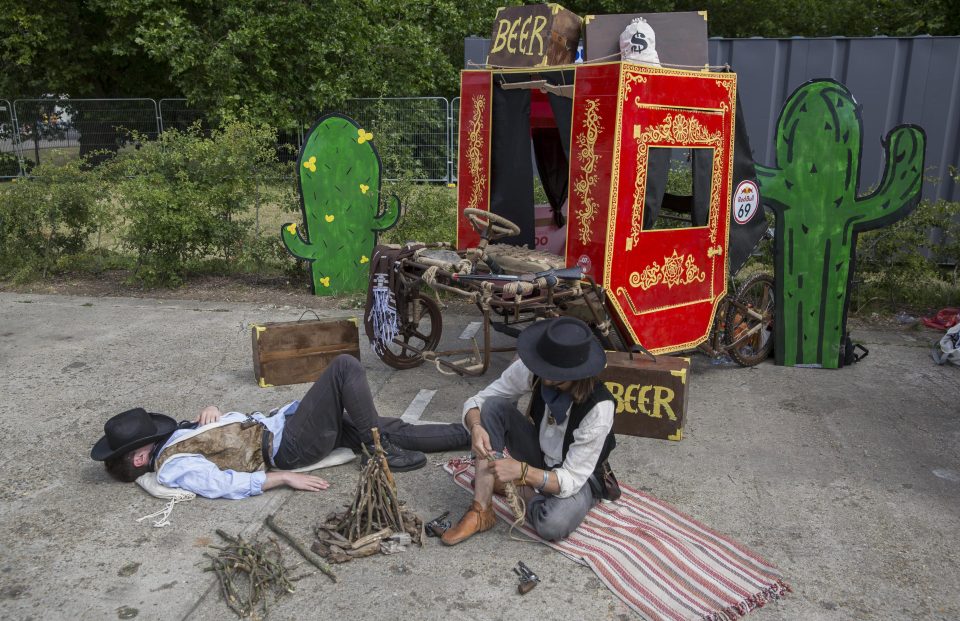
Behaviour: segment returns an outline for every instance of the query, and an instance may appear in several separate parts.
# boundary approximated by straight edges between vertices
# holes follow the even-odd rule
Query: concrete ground
[[[230,619],[202,552],[218,540],[214,529],[254,536],[269,513],[303,541],[311,541],[313,525],[348,500],[358,475],[356,463],[325,470],[331,489],[315,494],[276,489],[244,501],[199,499],[177,506],[166,529],[135,520],[164,506],[135,486],[113,483],[88,454],[109,415],[139,405],[180,418],[192,417],[205,404],[244,410],[264,410],[300,396],[306,385],[260,389],[253,381],[249,323],[298,319],[303,309],[284,306],[0,293],[0,438],[0,617],[7,619]],[[611,461],[622,482],[644,489],[744,544],[780,567],[795,593],[749,616],[760,620],[960,619],[960,368],[935,366],[928,355],[934,332],[860,327],[853,334],[871,350],[864,362],[838,371],[784,368],[768,363],[749,369],[713,364],[702,356],[694,355],[687,422],[681,443],[623,437]],[[270,607],[272,619],[364,618],[369,619],[638,619],[591,572],[543,546],[511,542],[502,522],[492,532],[450,549],[430,538],[423,549],[338,565],[339,585],[316,573],[298,583],[296,592]],[[363,359],[382,414],[401,415],[422,389],[437,390],[422,416],[426,420],[455,421],[463,399],[494,377],[510,358],[500,354],[485,378],[467,379],[442,375],[430,367],[394,372],[363,346]],[[401,496],[423,517],[462,512],[470,499],[439,467],[397,475]],[[540,574],[544,582],[526,597],[517,596],[511,568],[521,559]],[[473,315],[444,317],[445,341],[454,340]]]

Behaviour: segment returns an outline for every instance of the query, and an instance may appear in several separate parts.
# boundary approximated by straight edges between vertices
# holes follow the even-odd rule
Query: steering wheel
[[[521,231],[518,225],[499,215],[485,210],[473,208],[466,208],[462,212],[469,220],[476,231],[480,234],[482,238],[491,241],[502,238],[519,235]]]

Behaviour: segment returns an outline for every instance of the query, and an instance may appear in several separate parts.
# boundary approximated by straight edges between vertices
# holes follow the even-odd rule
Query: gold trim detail
[[[483,142],[481,131],[483,127],[483,114],[486,107],[486,99],[481,95],[474,95],[472,99],[473,105],[473,112],[468,131],[468,145],[467,156],[472,182],[471,195],[468,204],[468,208],[477,208],[486,184],[486,179],[481,174],[482,170],[481,157]]]
[[[629,98],[629,91],[634,84],[642,84],[647,82],[646,76],[642,74],[632,73],[627,73],[623,81],[622,92],[622,99],[625,104]]]
[[[660,283],[666,284],[671,290],[673,286],[687,285],[704,282],[705,272],[696,265],[693,255],[679,255],[675,249],[670,257],[664,257],[664,263],[661,267],[656,261],[644,268],[643,272],[632,272],[629,277],[629,282],[632,287],[639,287],[645,291]]]
[[[711,132],[704,127],[697,118],[678,113],[667,115],[661,123],[644,129],[639,125],[634,126],[634,137],[637,143],[637,162],[630,234],[625,241],[627,251],[631,250],[638,242],[643,223],[642,218],[643,198],[645,193],[648,161],[648,148],[652,144],[687,146],[707,145],[715,149],[712,164],[709,233],[711,244],[716,243],[720,204],[721,177],[724,146],[721,131]],[[640,104],[638,98],[635,103]]]
[[[595,172],[597,163],[601,157],[595,152],[595,147],[599,133],[602,129],[601,118],[598,111],[599,105],[599,99],[594,99],[585,101],[585,117],[583,123],[583,132],[576,137],[576,143],[580,150],[577,157],[580,162],[583,175],[575,183],[573,189],[584,205],[584,209],[580,210],[577,215],[579,229],[578,236],[581,243],[586,246],[591,240],[593,221],[599,212],[599,206],[590,193],[598,180],[598,176]]]
[[[683,428],[679,426],[676,430],[675,434],[669,435],[667,437],[668,440],[675,441],[681,441],[683,436]]]
[[[678,370],[670,370],[671,375],[679,377],[682,385],[686,384],[687,369],[685,368]]]

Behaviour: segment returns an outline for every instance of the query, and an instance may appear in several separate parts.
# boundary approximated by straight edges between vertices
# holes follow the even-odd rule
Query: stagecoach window
[[[709,220],[709,207],[714,153],[711,147],[649,147],[648,151],[643,226],[644,230],[682,228],[707,225]]]

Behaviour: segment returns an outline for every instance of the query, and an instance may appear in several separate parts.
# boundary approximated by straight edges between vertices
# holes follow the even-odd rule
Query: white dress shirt
[[[589,411],[573,434],[573,441],[567,452],[566,458],[562,459],[563,442],[569,420],[569,409],[563,423],[549,424],[549,417],[546,412],[539,428],[539,442],[546,466],[554,468],[560,487],[557,497],[568,497],[578,492],[595,469],[606,438],[612,427],[615,409],[613,400],[606,400],[598,403]],[[516,402],[519,398],[532,392],[534,375],[519,359],[505,369],[500,377],[464,403],[462,421],[466,427],[466,413],[473,408],[481,409],[485,400],[492,397],[500,397]]]

